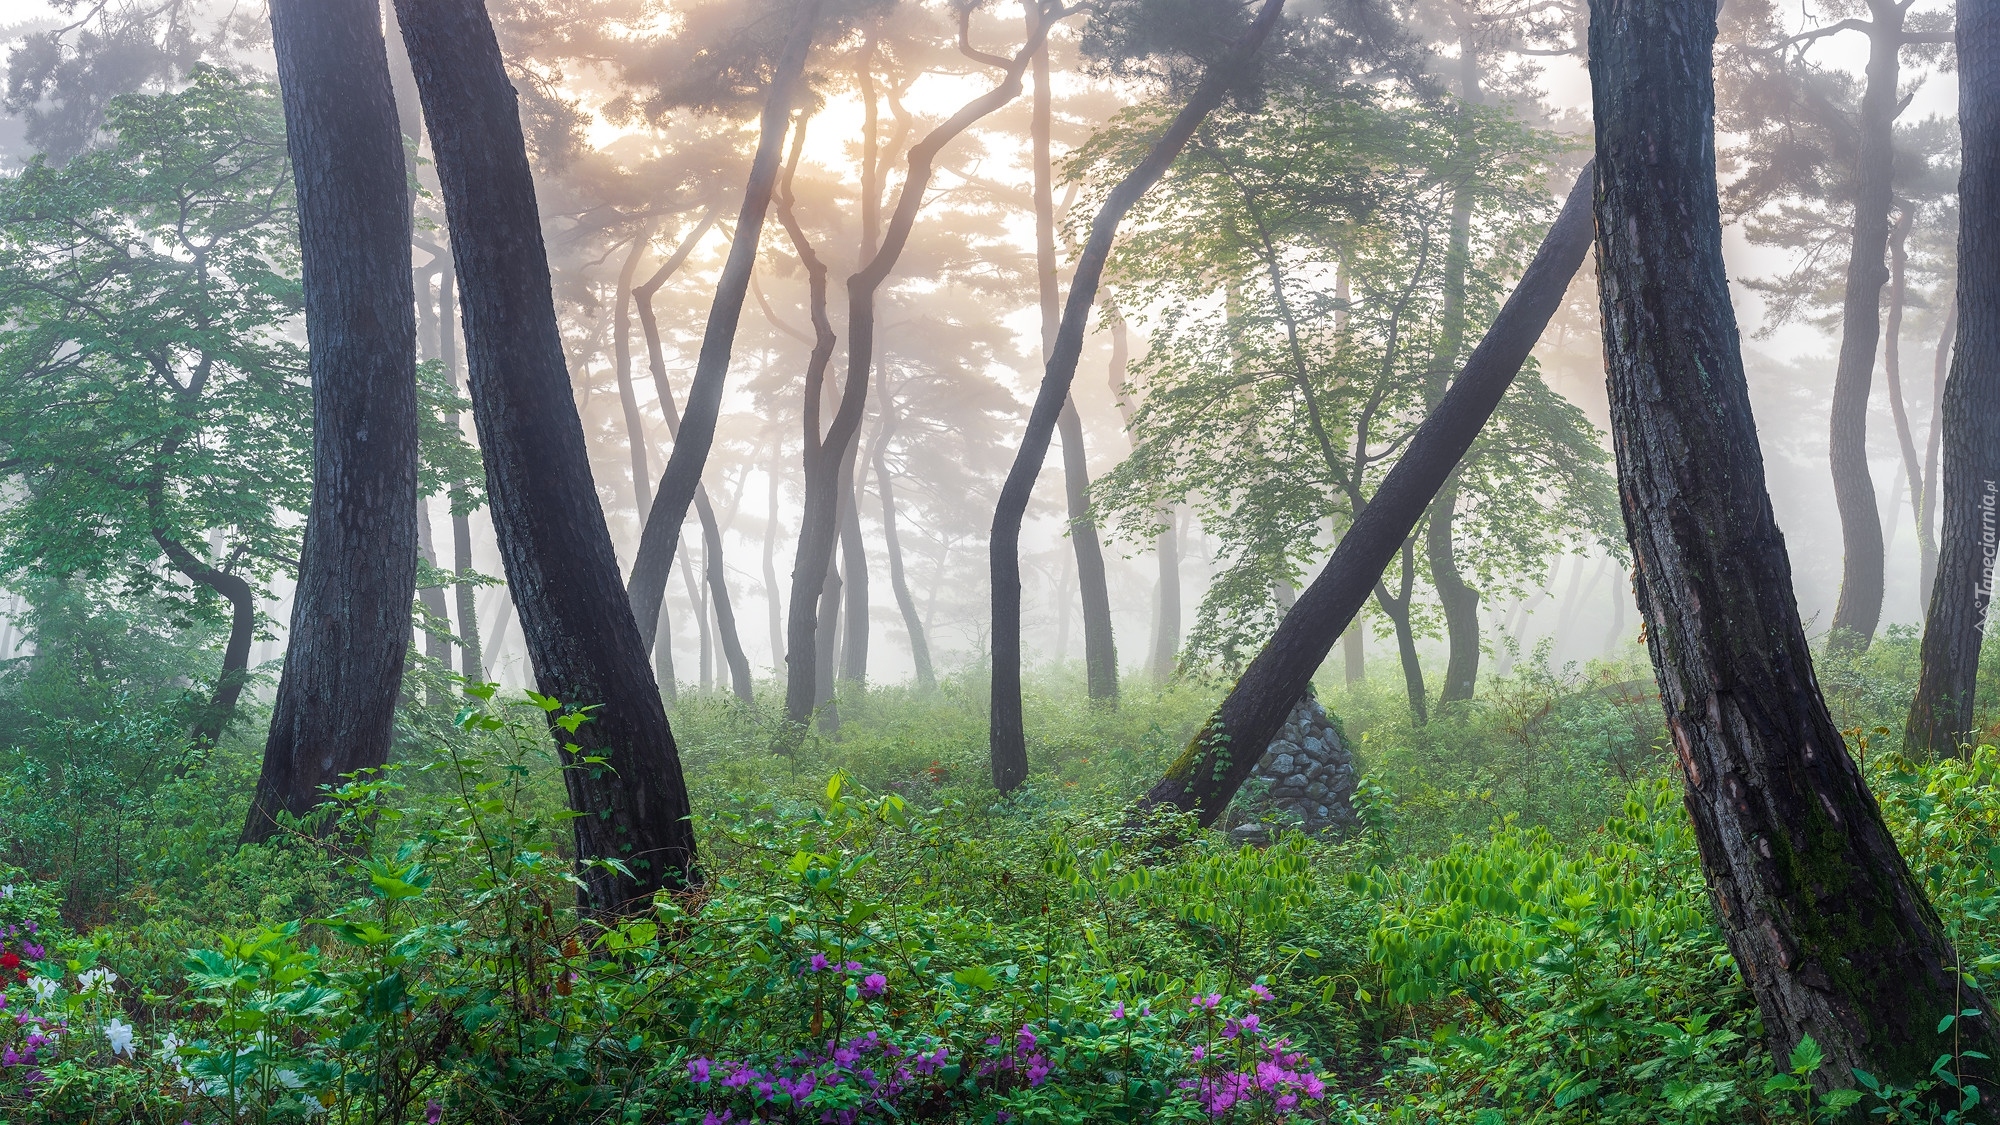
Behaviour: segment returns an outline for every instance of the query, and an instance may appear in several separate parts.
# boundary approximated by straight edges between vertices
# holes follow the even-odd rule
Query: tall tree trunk
[[[892,481],[887,462],[887,449],[894,427],[893,403],[878,369],[878,395],[884,423],[876,441],[872,460],[878,485],[891,586],[904,623],[912,654],[917,688],[921,693],[928,694],[935,691],[937,685],[926,633],[906,581]]]
[[[1176,513],[1169,507],[1161,504],[1154,512],[1162,525],[1154,543],[1157,569],[1153,631],[1148,650],[1147,672],[1156,684],[1166,684],[1175,676],[1181,628],[1180,552]],[[1107,297],[1100,317],[1111,333],[1111,355],[1108,373],[1110,389],[1129,435],[1137,412],[1127,388],[1130,350],[1128,329],[1114,301]]]
[[[1041,43],[1046,22],[1011,60],[997,60],[1005,66],[1002,80],[996,86],[970,100],[909,150],[904,183],[883,233],[880,248],[847,280],[849,342],[847,371],[838,406],[823,438],[819,434],[817,393],[823,382],[824,361],[819,358],[822,341],[830,354],[831,328],[821,329],[823,296],[816,297],[814,362],[823,372],[816,382],[809,368],[804,501],[788,619],[787,722],[799,725],[811,714],[812,689],[819,679],[814,662],[819,657],[813,639],[815,592],[824,586],[840,524],[841,467],[855,444],[866,403],[874,347],[876,293],[899,262],[927,190],[939,154],[945,146],[975,123],[1018,97],[1024,74]],[[811,256],[801,234],[792,235],[803,261]],[[970,9],[961,9],[960,42],[964,44]],[[823,277],[813,277],[812,284],[822,288]],[[807,264],[812,277],[816,258]]]
[[[1913,524],[1922,520],[1923,464],[1914,439],[1901,379],[1900,356],[1900,338],[1907,297],[1907,241],[1915,216],[1914,204],[1903,204],[1890,235],[1890,288],[1889,305],[1884,328],[1883,354],[1885,381],[1899,444],[1902,453]],[[1918,526],[1921,565],[1924,541],[1928,538],[1923,527]],[[1891,536],[1885,532],[1885,553]]]
[[[1379,586],[1389,564],[1402,552],[1435,495],[1471,446],[1552,317],[1591,243],[1591,170],[1585,168],[1525,274],[1439,404],[1429,412],[1386,477],[1337,544],[1332,555],[1214,713],[1144,800],[1149,805],[1172,804],[1211,826],[1255,767],[1258,755],[1230,753],[1229,746],[1267,746],[1303,694],[1337,638]]]
[[[838,654],[842,583],[839,569],[829,561],[822,581],[818,607],[819,618],[814,637],[816,652],[813,709],[817,713],[821,730],[829,734],[837,732],[840,722],[837,704],[835,671]]]
[[[1087,322],[1117,229],[1126,213],[1164,173],[1262,45],[1283,9],[1284,0],[1264,0],[1253,23],[1222,60],[1211,66],[1163,134],[1155,140],[1140,163],[1114,186],[1092,221],[1089,236],[1077,260],[1067,301],[1020,447],[1000,493],[990,541],[992,616],[992,655],[989,747],[994,784],[1004,794],[1023,783],[1028,769],[1021,699],[1021,595],[1019,541],[1022,520],[1063,408],[1068,402]]]
[[[1066,398],[1058,418],[1065,480],[1065,498],[1082,607],[1087,694],[1090,700],[1116,707],[1118,693],[1118,670],[1105,560],[1096,527],[1089,513],[1089,471],[1083,429],[1073,396]],[[1034,57],[1031,108],[1032,182],[1043,361],[1046,366],[1053,354],[1061,316],[1051,161],[1052,103],[1048,48],[1046,38]],[[1034,4],[1024,5],[1029,31],[1032,35],[1047,16]]]
[[[1449,479],[1432,504],[1426,529],[1425,554],[1444,616],[1448,643],[1448,661],[1439,704],[1467,701],[1474,698],[1480,654],[1479,592],[1463,579],[1455,554],[1454,527],[1458,488],[1456,477]],[[1426,407],[1434,406],[1445,392],[1463,352],[1466,323],[1466,281],[1471,255],[1472,184],[1462,181],[1454,188],[1444,272],[1439,344],[1425,376]],[[1476,34],[1462,7],[1455,12],[1460,26],[1460,95],[1467,105],[1482,104]],[[1469,129],[1460,131],[1461,162],[1468,170],[1477,164],[1476,143]]]
[[[774,675],[782,676],[785,662],[784,636],[782,610],[783,602],[775,567],[775,548],[778,535],[778,516],[779,482],[776,472],[767,473],[769,493],[762,557],[762,565],[768,615],[769,639]]]
[[[868,565],[859,516],[860,494],[857,484],[856,461],[860,448],[857,441],[850,446],[841,471],[841,530],[840,534],[845,624],[839,678],[843,683],[859,688],[865,685],[869,642],[869,598]]]
[[[1942,401],[1943,524],[1936,580],[1928,606],[1918,686],[1907,725],[1905,746],[1914,752],[1955,753],[1974,727],[1973,707],[1983,629],[1992,592],[1996,545],[2000,540],[2000,308],[2000,9],[1990,0],[1972,0],[1959,7],[1957,33],[1962,146],[1956,302],[1957,338]]]
[[[1363,628],[1358,621],[1349,624],[1341,635],[1344,681],[1351,688],[1365,682],[1366,676]]]
[[[1920,602],[1928,608],[1932,599],[1938,560],[1936,529],[1938,475],[1942,438],[1943,399],[1952,344],[1957,330],[1958,306],[1955,293],[1949,303],[1934,358],[1932,409],[1928,425],[1923,476],[1918,518],[1920,551]]]
[[[421,494],[417,497],[416,508],[418,540],[418,556],[433,573],[441,573],[441,568],[435,546],[430,497]],[[447,672],[451,666],[451,644],[449,631],[430,627],[424,633],[424,651],[426,659]],[[449,620],[444,590],[441,585],[429,585],[416,590],[417,598],[429,618],[448,626]],[[433,686],[426,693],[427,704],[435,709],[446,706],[445,695]]]
[[[721,535],[705,485],[697,481],[693,502],[704,534],[704,572],[715,615],[717,635],[730,672],[732,692],[746,703],[754,699],[754,681],[740,638],[726,580]],[[713,222],[717,211],[712,206],[682,240],[672,256],[647,280],[632,290],[648,351],[648,363],[658,401],[672,438],[678,443],[681,417],[665,368],[663,345],[651,301],[658,288],[682,266]],[[646,479],[642,455],[634,452],[636,479]],[[642,500],[639,510],[643,519],[648,515],[648,505]],[[663,597],[659,622],[668,620]],[[636,405],[627,422],[636,426]],[[665,667],[672,668],[670,652]]]
[[[754,267],[762,229],[778,176],[790,112],[802,86],[804,69],[818,23],[823,0],[800,0],[780,56],[774,63],[771,84],[761,118],[759,137],[729,253],[717,283],[681,426],[644,526],[629,583],[633,611],[647,640],[664,594],[683,520],[697,493],[718,420],[735,333]]]
[[[1898,0],[1867,0],[1871,16],[1868,32],[1870,49],[1860,116],[1858,149],[1852,183],[1855,214],[1842,317],[1842,340],[1837,362],[1830,420],[1830,457],[1836,502],[1842,526],[1843,578],[1827,644],[1834,649],[1866,649],[1878,625],[1884,593],[1885,553],[1875,492],[1867,460],[1866,425],[1875,354],[1880,337],[1881,292],[1889,277],[1885,259],[1893,197],[1893,134],[1898,105],[1899,56],[1905,8]]]
[[[1412,596],[1416,567],[1414,538],[1405,542],[1401,554],[1401,574],[1399,591],[1391,595],[1385,581],[1378,581],[1375,590],[1377,604],[1391,621],[1397,645],[1413,725],[1419,727],[1427,724],[1427,690],[1416,645],[1412,621]]]
[[[584,907],[598,913],[648,910],[653,893],[681,889],[695,880],[696,847],[687,793],[671,729],[625,591],[591,476],[585,438],[570,390],[515,94],[482,0],[396,0],[429,128],[460,281],[471,393],[498,545],[540,692],[570,705],[597,708],[572,732],[550,720],[565,768]]]
[[[651,232],[649,228],[636,236],[630,246],[617,278],[613,332],[614,368],[626,434],[631,468],[631,494],[635,518],[643,522],[650,507],[650,474],[644,425],[636,395],[632,371],[630,333],[634,275],[649,243]]]
[[[461,641],[462,673],[467,679],[477,682],[486,679],[476,601],[470,515],[472,510],[468,482],[461,481],[454,484],[449,494],[453,537],[453,567],[460,580],[455,585],[455,598],[459,621],[458,633]],[[454,388],[463,389],[459,376],[456,341],[456,304],[454,294],[454,271],[448,262],[441,271],[439,292],[440,354]],[[460,415],[454,411],[450,423],[455,433],[461,426]]]
[[[372,0],[274,0],[270,11],[298,202],[314,422],[314,476],[286,656],[258,779],[242,838],[260,842],[278,830],[278,814],[304,815],[323,800],[322,786],[338,785],[340,775],[386,762],[409,639],[409,616],[417,554],[417,424],[414,293],[410,268],[411,224],[402,144],[378,9]]]
[[[1852,1086],[1855,1068],[1900,1085],[1920,1081],[1955,1043],[1990,1050],[1991,1026],[1979,1016],[1942,1035],[1944,1018],[1987,1006],[1961,976],[1937,916],[1905,863],[1821,696],[1794,597],[1790,562],[1768,498],[1724,264],[1714,156],[1712,62],[1717,0],[1593,0],[1589,45],[1597,145],[1597,251],[1611,417],[1622,504],[1655,673],[1718,923],[1759,1007],[1768,1044],[1781,1066],[1806,1035],[1817,1041],[1827,1061],[1809,1080],[1819,1091]]]

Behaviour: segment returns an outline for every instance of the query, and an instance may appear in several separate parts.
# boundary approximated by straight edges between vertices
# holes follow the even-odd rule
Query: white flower
[[[33,976],[27,983],[30,990],[34,995],[38,1003],[45,1005],[51,1002],[60,988],[60,982],[52,978],[37,976]]]
[[[134,1041],[134,1028],[119,1018],[113,1018],[104,1026],[104,1033],[109,1043],[111,1052],[116,1056],[121,1055],[129,1058],[135,1056]]]
[[[307,1117],[316,1117],[327,1113],[327,1107],[312,1095],[301,1095],[300,1100],[303,1111]]]
[[[14,885],[10,884],[0,885],[0,900],[10,900],[14,898],[16,891]]]
[[[295,1071],[287,1069],[279,1069],[275,1075],[276,1081],[283,1087],[289,1089],[300,1089],[305,1084]]]
[[[162,1037],[159,1053],[161,1060],[166,1063],[178,1067],[178,1049],[182,1042],[175,1033],[169,1032]]]
[[[78,978],[80,991],[86,994],[101,992],[109,996],[114,990],[114,985],[118,978],[114,972],[107,968],[99,967],[81,973]]]

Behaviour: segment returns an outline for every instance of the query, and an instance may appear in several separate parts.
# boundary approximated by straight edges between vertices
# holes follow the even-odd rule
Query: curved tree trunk
[[[457,482],[450,491],[453,538],[453,568],[461,580],[454,584],[462,662],[462,675],[476,683],[486,678],[476,603],[476,586],[473,581],[472,535],[466,482]],[[438,296],[439,354],[452,385],[462,391],[457,352],[456,328],[455,273],[448,260],[441,269]],[[454,431],[459,430],[461,416],[454,412],[451,422]],[[415,105],[414,93],[410,104]]]
[[[716,288],[688,396],[684,418],[643,528],[629,583],[632,611],[648,641],[659,611],[683,522],[697,492],[718,420],[733,342],[779,171],[790,112],[802,86],[804,69],[822,8],[822,0],[801,0],[780,57],[776,60],[760,126],[760,135],[729,253]]]
[[[1005,794],[1026,780],[1027,765],[1021,694],[1021,595],[1019,541],[1022,520],[1073,381],[1087,322],[1116,232],[1126,213],[1165,172],[1264,41],[1282,13],[1284,0],[1265,0],[1251,26],[1225,58],[1209,69],[1164,133],[1152,145],[1140,163],[1114,186],[1092,221],[1089,236],[1078,259],[1056,338],[1016,457],[1000,493],[990,541],[992,616],[992,654],[989,746],[994,785]]]
[[[824,626],[826,616],[813,610],[818,591],[826,586],[840,524],[841,467],[856,443],[865,407],[873,358],[876,294],[901,257],[928,188],[939,152],[969,127],[1015,99],[1020,92],[1024,74],[1047,29],[1044,23],[1005,67],[1001,83],[970,100],[909,150],[905,180],[877,251],[847,280],[849,341],[847,371],[837,409],[822,438],[819,432],[819,395],[832,345],[831,327],[824,327],[824,270],[791,220],[786,223],[814,286],[814,321],[816,336],[812,364],[821,373],[817,380],[809,366],[806,395],[805,493],[788,620],[786,721],[795,726],[810,717],[820,648],[814,642],[815,623]],[[961,11],[962,42],[970,9]]]
[[[173,566],[183,574],[225,598],[231,604],[231,626],[216,684],[207,703],[199,710],[190,729],[190,742],[198,749],[213,747],[235,717],[236,708],[248,676],[248,666],[255,625],[255,592],[244,578],[203,562],[184,545],[165,534],[155,521],[154,538]],[[11,655],[11,638],[0,649],[0,660]]]
[[[1405,542],[1401,552],[1401,575],[1399,592],[1391,595],[1385,582],[1378,581],[1375,588],[1375,597],[1378,605],[1391,622],[1397,644],[1399,660],[1405,681],[1407,699],[1413,725],[1421,728],[1428,723],[1427,690],[1416,645],[1411,616],[1411,603],[1416,565],[1413,538]]]
[[[1211,826],[1256,766],[1258,754],[1233,755],[1230,746],[1265,747],[1280,729],[1339,636],[1378,587],[1389,564],[1403,551],[1430,503],[1470,447],[1552,317],[1591,243],[1591,171],[1586,167],[1521,280],[1443,398],[1412,435],[1401,456],[1335,547],[1332,555],[1214,713],[1143,801],[1149,805],[1172,804]]]
[[[314,417],[314,478],[285,662],[243,839],[260,842],[279,830],[278,814],[305,815],[323,800],[322,786],[338,785],[341,775],[387,762],[409,639],[417,543],[417,423],[414,292],[410,267],[411,225],[403,149],[378,8],[372,0],[274,0],[270,10],[298,202]]]
[[[589,469],[586,441],[570,390],[516,98],[482,0],[396,0],[429,128],[460,282],[471,394],[500,554],[541,693],[573,706],[596,707],[572,733],[550,720],[565,767],[584,907],[595,913],[646,911],[655,892],[679,890],[695,880],[696,843],[677,750],[625,591]]]
[[[1915,443],[1902,384],[1900,362],[1900,339],[1907,294],[1907,241],[1914,219],[1914,205],[1904,204],[1890,235],[1890,293],[1884,329],[1883,360],[1886,386],[1897,436],[1903,459],[1913,523],[1922,519],[1923,465]],[[1919,542],[1926,538],[1923,527],[1918,527]]]
[[[911,649],[917,689],[926,695],[935,691],[937,685],[926,633],[906,581],[892,481],[887,462],[887,449],[894,425],[893,402],[881,380],[881,373],[878,367],[878,394],[885,421],[876,440],[872,458],[881,506],[889,573],[893,593],[903,620]]]
[[[1884,593],[1885,552],[1875,491],[1867,461],[1866,425],[1875,354],[1880,338],[1881,292],[1889,277],[1885,260],[1893,195],[1893,130],[1898,108],[1899,53],[1905,9],[1897,0],[1868,0],[1870,51],[1860,117],[1859,142],[1852,184],[1855,213],[1843,308],[1841,345],[1837,362],[1830,420],[1830,456],[1835,496],[1842,527],[1843,559],[1842,584],[1827,643],[1834,649],[1868,647],[1879,621]]]
[[[1956,309],[1958,316],[1956,347],[1942,399],[1943,523],[1936,582],[1928,606],[1918,686],[1908,721],[1905,744],[1913,752],[1955,754],[1974,727],[1973,706],[1983,629],[1992,592],[1996,545],[2000,540],[2000,364],[2000,12],[1991,1],[1962,4],[1957,31],[1962,144]]]
[[[1986,1017],[1961,1020],[1947,1033],[1940,1020],[1987,1006],[1961,976],[1937,916],[1905,863],[1823,700],[1794,597],[1788,556],[1769,501],[1724,265],[1714,157],[1712,59],[1717,0],[1593,0],[1589,47],[1597,138],[1597,247],[1612,428],[1622,503],[1651,657],[1718,923],[1761,1012],[1768,1045],[1781,1066],[1806,1035],[1817,1041],[1827,1062],[1808,1079],[1818,1091],[1851,1086],[1856,1068],[1901,1086],[1925,1080],[1934,1060],[1957,1044],[1991,1051]]]
[[[650,475],[644,426],[636,395],[632,371],[630,333],[634,275],[649,243],[651,231],[647,229],[634,238],[617,277],[613,331],[614,366],[631,467],[631,493],[635,518],[643,522],[650,507]]]

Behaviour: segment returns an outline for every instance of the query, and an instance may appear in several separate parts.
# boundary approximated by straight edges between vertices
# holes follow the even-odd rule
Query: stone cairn
[[[1277,829],[1296,828],[1314,836],[1347,834],[1361,825],[1351,802],[1359,777],[1352,753],[1336,721],[1309,692],[1293,710],[1280,732],[1270,743],[1249,780],[1233,800],[1225,820],[1231,840],[1239,842],[1265,842]]]

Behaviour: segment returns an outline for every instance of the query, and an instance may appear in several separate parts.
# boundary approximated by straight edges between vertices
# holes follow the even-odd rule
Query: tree
[[[814,711],[821,663],[816,634],[822,620],[815,603],[824,600],[841,513],[839,499],[846,476],[843,470],[857,446],[874,358],[877,295],[904,252],[942,150],[971,126],[1013,100],[1021,91],[1024,75],[1055,17],[1053,10],[1030,33],[996,85],[969,100],[909,149],[905,180],[882,233],[881,243],[848,280],[848,367],[838,404],[822,438],[818,431],[818,398],[833,339],[830,328],[824,328],[824,279],[814,306],[815,339],[813,363],[822,375],[807,379],[806,493],[788,616],[786,721],[795,731]],[[970,9],[961,9],[960,38],[966,38]],[[795,249],[804,243],[794,234]]]
[[[805,64],[820,19],[821,0],[804,0],[793,14],[788,33],[774,63],[761,122],[759,142],[746,185],[727,264],[717,286],[685,412],[642,533],[629,584],[633,613],[647,644],[651,644],[682,523],[700,485],[702,470],[712,443],[737,325],[748,289],[764,221],[780,169],[788,118],[802,82]]]
[[[1931,591],[1922,646],[1919,682],[1907,723],[1905,746],[1912,751],[1955,754],[1973,726],[1973,703],[1984,624],[1991,599],[1996,546],[1996,481],[2000,481],[2000,12],[1993,3],[1977,1],[1960,5],[1957,32],[1962,160],[1959,190],[1958,278],[1956,300],[1956,344],[1941,406],[1944,516],[1936,580]]]
[[[1143,799],[1145,806],[1172,806],[1195,815],[1204,826],[1215,823],[1312,681],[1335,641],[1380,583],[1383,573],[1397,553],[1410,550],[1411,536],[1433,499],[1475,443],[1554,314],[1589,247],[1591,172],[1586,168],[1514,290],[1443,396],[1404,444],[1404,451],[1340,540],[1324,568],[1300,596],[1207,722]]]
[[[470,389],[498,545],[542,695],[588,712],[549,713],[564,764],[586,909],[601,912],[647,909],[653,893],[683,888],[695,879],[696,844],[676,746],[623,585],[590,474],[582,429],[565,366],[521,121],[496,38],[481,0],[398,0],[396,7],[420,92],[448,217],[464,317]]]
[[[1004,795],[1026,780],[1027,762],[1021,692],[1019,533],[1023,516],[1059,417],[1069,399],[1089,317],[1112,245],[1124,216],[1170,167],[1207,116],[1250,78],[1250,66],[1283,13],[1284,0],[1264,0],[1250,23],[1235,35],[1222,38],[1223,51],[1207,60],[1202,76],[1174,117],[1149,145],[1143,158],[1112,187],[1091,222],[1089,235],[1077,260],[1069,294],[1024,435],[996,507],[990,546],[993,639],[989,746],[994,783]]]
[[[1463,350],[1445,342],[1468,316],[1491,317],[1549,213],[1550,139],[1489,110],[1386,106],[1365,90],[1308,88],[1273,93],[1255,117],[1230,112],[1198,134],[1188,157],[1143,207],[1143,222],[1117,259],[1122,283],[1148,293],[1152,348],[1139,367],[1148,393],[1132,424],[1136,453],[1101,482],[1098,503],[1127,540],[1152,534],[1165,506],[1192,505],[1228,563],[1203,600],[1184,658],[1235,675],[1264,642],[1286,608],[1276,595],[1323,555],[1325,538],[1365,510],[1393,458],[1446,384],[1437,357]],[[1532,368],[1519,378],[1448,487],[1466,544],[1452,546],[1452,580],[1504,591],[1583,534],[1608,536],[1616,513],[1598,436],[1578,410],[1548,388]],[[1437,621],[1418,588],[1427,537],[1419,535],[1376,591],[1375,602],[1395,633],[1413,719],[1428,714],[1416,639]],[[1464,258],[1454,265],[1446,252],[1463,237]]]
[[[280,830],[279,813],[302,817],[346,774],[387,762],[408,642],[417,553],[418,410],[415,375],[415,311],[409,259],[411,232],[403,149],[377,5],[368,0],[276,1],[270,9],[298,201],[305,314],[313,388],[313,480],[286,656],[256,790],[242,835],[246,842],[262,841]]]
[[[1597,249],[1614,441],[1628,535],[1637,563],[1636,594],[1705,874],[1729,948],[1758,1002],[1770,1048],[1780,1060],[1809,1035],[1828,1060],[1811,1078],[1816,1090],[1847,1086],[1855,1068],[1896,1084],[1920,1081],[1955,1043],[1992,1052],[1991,1022],[1961,1011],[1988,1007],[1963,977],[1937,916],[1905,863],[1822,698],[1792,591],[1789,559],[1772,513],[1724,269],[1713,138],[1712,52],[1717,5],[1709,0],[1643,0],[1617,6],[1593,2],[1589,60],[1597,135]],[[1982,1079],[1991,1063],[1973,1058],[1967,1069]]]
[[[276,92],[213,68],[198,68],[176,94],[114,100],[104,119],[111,141],[57,167],[40,158],[0,186],[0,384],[0,459],[18,490],[0,517],[0,560],[11,587],[82,586],[162,598],[180,624],[226,623],[226,641],[207,697],[189,709],[192,740],[212,745],[230,724],[247,679],[259,597],[296,568],[297,536],[282,514],[306,509],[310,434],[296,407],[305,390],[306,356],[282,328],[300,309],[291,179]]]

